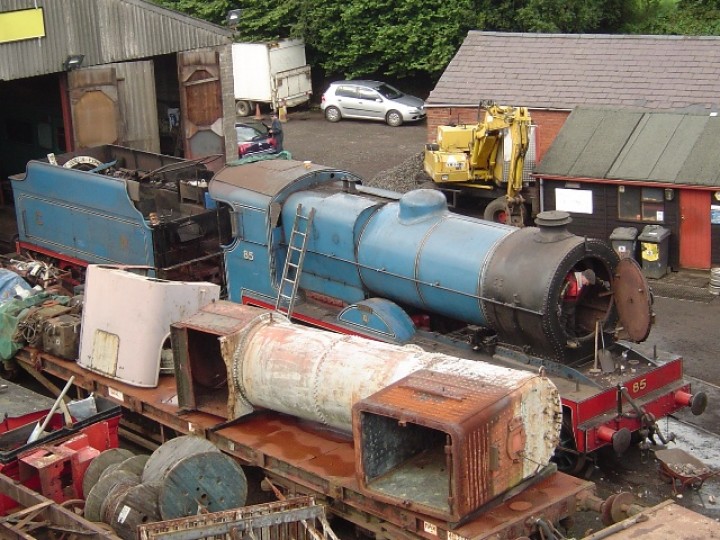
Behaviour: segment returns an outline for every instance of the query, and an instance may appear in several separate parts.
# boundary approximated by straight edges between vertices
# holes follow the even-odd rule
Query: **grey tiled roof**
[[[685,110],[704,110],[720,104],[720,37],[657,36],[505,33],[471,31],[427,99],[427,106],[477,106],[480,101],[489,99],[504,104],[527,106],[531,108],[570,109],[579,105]]]
[[[668,183],[682,185],[720,187],[720,116],[696,113],[607,109],[578,107],[570,115],[540,163],[534,170],[536,175]]]

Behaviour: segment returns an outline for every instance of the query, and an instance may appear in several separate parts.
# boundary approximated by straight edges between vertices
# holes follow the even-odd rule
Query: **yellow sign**
[[[12,42],[41,37],[45,36],[44,16],[42,8],[38,8],[0,13],[0,43]]]
[[[659,260],[659,246],[655,243],[651,243],[641,242],[642,250],[642,259],[649,262],[654,262]]]

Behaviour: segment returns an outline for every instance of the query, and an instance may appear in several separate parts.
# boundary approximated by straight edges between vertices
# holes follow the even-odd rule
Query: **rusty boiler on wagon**
[[[171,326],[180,407],[199,410],[235,419],[259,409],[268,409],[312,421],[355,436],[356,468],[363,491],[377,500],[399,503],[409,509],[455,522],[537,474],[547,466],[558,441],[561,418],[559,395],[553,383],[542,375],[427,352],[415,346],[405,347],[294,325],[278,314],[222,301],[205,306],[199,313]]]

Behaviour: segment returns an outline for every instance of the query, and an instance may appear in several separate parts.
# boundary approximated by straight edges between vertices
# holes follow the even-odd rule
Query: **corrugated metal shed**
[[[720,102],[720,37],[553,34],[506,33],[470,31],[426,101],[427,107],[477,107],[482,99],[539,109],[571,110],[576,106],[686,110],[718,106]]]
[[[231,30],[140,0],[0,0],[0,12],[27,9],[42,8],[45,24],[45,37],[0,44],[0,80],[13,80],[64,71],[63,64],[69,54],[84,54],[84,67],[145,58],[160,55],[228,44],[233,40]]]
[[[626,111],[614,109],[595,109],[578,107],[568,118],[559,134],[535,171],[535,175],[656,182],[715,187],[720,187],[720,118],[706,114],[636,111]]]

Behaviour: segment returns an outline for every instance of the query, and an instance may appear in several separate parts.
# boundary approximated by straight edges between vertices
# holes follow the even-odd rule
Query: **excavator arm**
[[[436,183],[447,186],[452,184],[472,189],[494,190],[499,188],[505,191],[504,202],[499,199],[493,202],[496,206],[504,203],[500,210],[506,214],[507,222],[520,226],[524,225],[524,201],[521,194],[523,187],[523,170],[526,154],[530,146],[531,119],[527,107],[500,106],[492,102],[481,102],[480,107],[485,110],[484,118],[474,126],[438,126],[437,144],[426,145],[424,164],[425,171]],[[512,141],[507,174],[505,174],[505,140]]]
[[[524,200],[522,196],[524,163],[530,142],[531,118],[526,107],[499,106],[493,103],[482,104],[486,111],[485,118],[475,131],[470,156],[469,175],[476,180],[482,179],[494,182],[496,186],[503,187],[503,181],[506,185],[505,206],[506,222],[519,226],[523,226],[525,219]],[[507,136],[511,142],[511,154],[508,163],[507,178],[504,174],[504,144]]]

